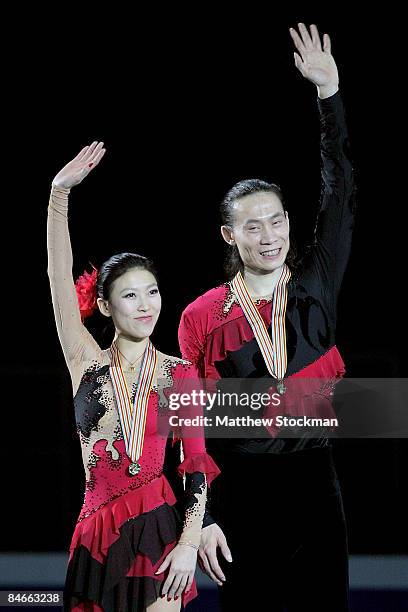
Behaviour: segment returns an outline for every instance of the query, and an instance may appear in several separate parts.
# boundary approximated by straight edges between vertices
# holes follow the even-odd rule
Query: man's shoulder
[[[187,306],[183,311],[183,315],[192,315],[196,317],[207,315],[210,310],[224,302],[229,290],[229,282],[225,282],[215,287],[210,289],[198,297]]]

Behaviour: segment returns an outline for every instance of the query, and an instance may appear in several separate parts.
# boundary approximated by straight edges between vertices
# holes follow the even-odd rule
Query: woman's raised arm
[[[103,143],[95,142],[85,148],[57,174],[53,181],[48,209],[47,227],[48,275],[50,283],[53,307],[59,337],[66,362],[71,374],[74,392],[77,384],[76,378],[83,362],[97,357],[101,349],[92,336],[82,323],[72,271],[73,259],[68,224],[68,195],[72,187],[80,183],[99,162],[104,154]]]

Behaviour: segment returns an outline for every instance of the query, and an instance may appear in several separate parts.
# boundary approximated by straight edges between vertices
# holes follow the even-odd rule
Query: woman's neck
[[[245,283],[249,293],[253,299],[257,299],[270,296],[272,295],[282,270],[282,265],[269,273],[256,273],[246,267],[243,274]]]
[[[115,334],[114,342],[119,350],[125,357],[130,363],[134,363],[144,352],[148,343],[149,339],[148,337],[139,339],[126,337],[126,336]]]

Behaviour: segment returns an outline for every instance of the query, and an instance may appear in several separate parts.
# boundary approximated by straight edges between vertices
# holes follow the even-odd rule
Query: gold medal
[[[141,468],[141,466],[136,462],[134,462],[130,464],[128,468],[129,474],[132,476],[136,475],[140,472]]]
[[[283,380],[279,380],[277,383],[276,387],[279,394],[282,395],[284,394],[286,390],[286,386],[284,384]]]

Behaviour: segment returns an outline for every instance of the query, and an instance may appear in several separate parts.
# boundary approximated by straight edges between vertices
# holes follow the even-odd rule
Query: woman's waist
[[[177,501],[168,480],[161,471],[159,474],[150,475],[144,478],[132,479],[130,477],[127,486],[117,487],[105,482],[96,482],[94,487],[85,489],[84,501],[78,518],[78,522],[103,509],[105,511],[114,511],[116,506],[124,504],[134,506],[138,514],[144,512],[150,511],[162,503],[166,502],[172,505]]]

